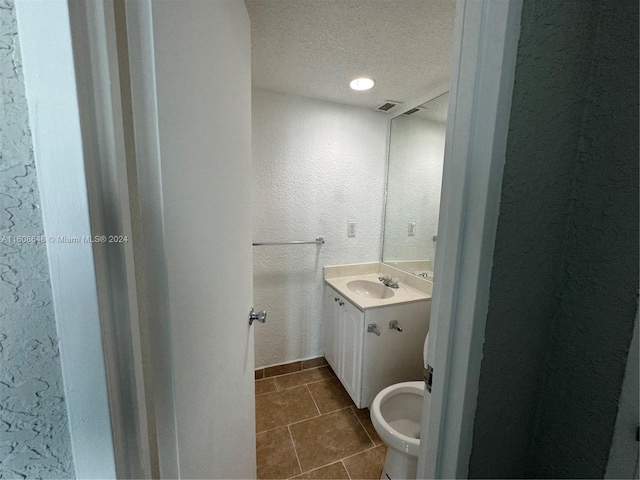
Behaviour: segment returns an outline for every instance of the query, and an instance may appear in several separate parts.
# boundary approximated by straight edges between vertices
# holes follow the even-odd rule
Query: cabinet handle
[[[337,298],[336,296],[334,299],[335,302],[338,302],[339,300],[338,296]]]
[[[372,333],[373,333],[378,336],[382,335],[381,334],[377,327],[377,324],[373,323],[375,324],[368,324],[367,327],[367,332]]]
[[[344,306],[344,302],[340,301],[342,302],[339,302],[340,307],[341,306]]]

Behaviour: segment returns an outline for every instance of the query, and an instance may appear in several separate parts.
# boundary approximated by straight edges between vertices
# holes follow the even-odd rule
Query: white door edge
[[[457,0],[455,21],[451,92],[448,119],[435,272],[436,280],[432,304],[428,362],[434,369],[432,394],[425,395],[422,423],[422,438],[418,468],[418,478],[467,478],[472,438],[484,337],[494,245],[497,225],[520,25],[522,0],[499,1],[491,0]]]
[[[86,0],[69,2],[69,8],[81,120],[92,235],[127,237],[126,241],[93,244],[105,359],[117,475],[129,477],[151,477],[150,442],[146,392],[142,358],[143,354],[140,309],[145,307],[138,299],[138,281],[134,259],[134,250],[139,250],[139,235],[133,234],[131,197],[137,201],[137,190],[130,182],[129,173],[133,158],[129,158],[126,145],[129,133],[125,129],[120,82],[119,54],[116,42],[116,21],[113,0]]]
[[[168,282],[163,205],[158,122],[153,29],[151,0],[125,2],[131,90],[131,97],[138,179],[140,220],[144,227],[144,254],[141,260],[145,273],[145,292],[148,318],[154,319],[154,327],[147,330],[151,362],[149,370],[153,398],[158,464],[160,478],[178,478],[180,469],[175,408],[175,396]]]

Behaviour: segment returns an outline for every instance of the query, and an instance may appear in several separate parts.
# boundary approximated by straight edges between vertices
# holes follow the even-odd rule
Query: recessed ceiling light
[[[353,90],[362,91],[371,89],[375,84],[374,80],[369,78],[363,77],[355,79],[350,82],[350,86]]]

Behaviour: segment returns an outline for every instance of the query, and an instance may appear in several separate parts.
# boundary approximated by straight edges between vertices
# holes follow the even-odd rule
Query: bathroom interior
[[[428,330],[444,151],[455,3],[451,1],[355,2],[313,2],[245,0],[251,23],[252,53],[252,143],[254,306],[267,312],[266,323],[255,323],[257,466],[258,478],[289,478],[304,474],[311,478],[380,478],[387,448],[371,423],[369,411],[375,396],[386,387],[402,382],[423,380],[423,347]],[[376,84],[367,91],[351,89],[348,83],[360,77],[371,78]]]
[[[241,0],[119,1],[1,0],[0,21],[8,35],[0,53],[2,115],[7,115],[3,199],[14,220],[2,223],[7,234],[58,237],[129,233],[130,244],[14,243],[1,276],[3,293],[0,376],[0,431],[0,476],[27,478],[254,478],[376,478],[393,468],[415,468],[416,418],[404,425],[415,430],[405,439],[386,429],[399,405],[415,405],[424,394],[429,436],[422,436],[419,470],[435,478],[637,478],[638,80],[638,4],[609,0],[583,2],[464,0]],[[463,202],[457,215],[438,215],[441,158],[410,164],[406,156],[440,145],[451,75],[451,100],[442,199]],[[425,395],[424,338],[429,327],[435,368],[432,395]],[[410,144],[417,124],[439,125],[427,146]],[[348,83],[359,76],[376,80],[371,91],[353,91]],[[442,300],[450,294],[463,306],[448,316]],[[410,198],[431,209],[400,203]]]

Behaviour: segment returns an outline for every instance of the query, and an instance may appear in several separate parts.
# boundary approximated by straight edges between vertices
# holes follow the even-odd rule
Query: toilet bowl
[[[375,398],[371,406],[371,419],[376,431],[388,447],[381,479],[415,479],[417,474],[417,464],[420,441],[421,418],[424,393],[424,382],[419,381],[394,384],[384,389]]]

